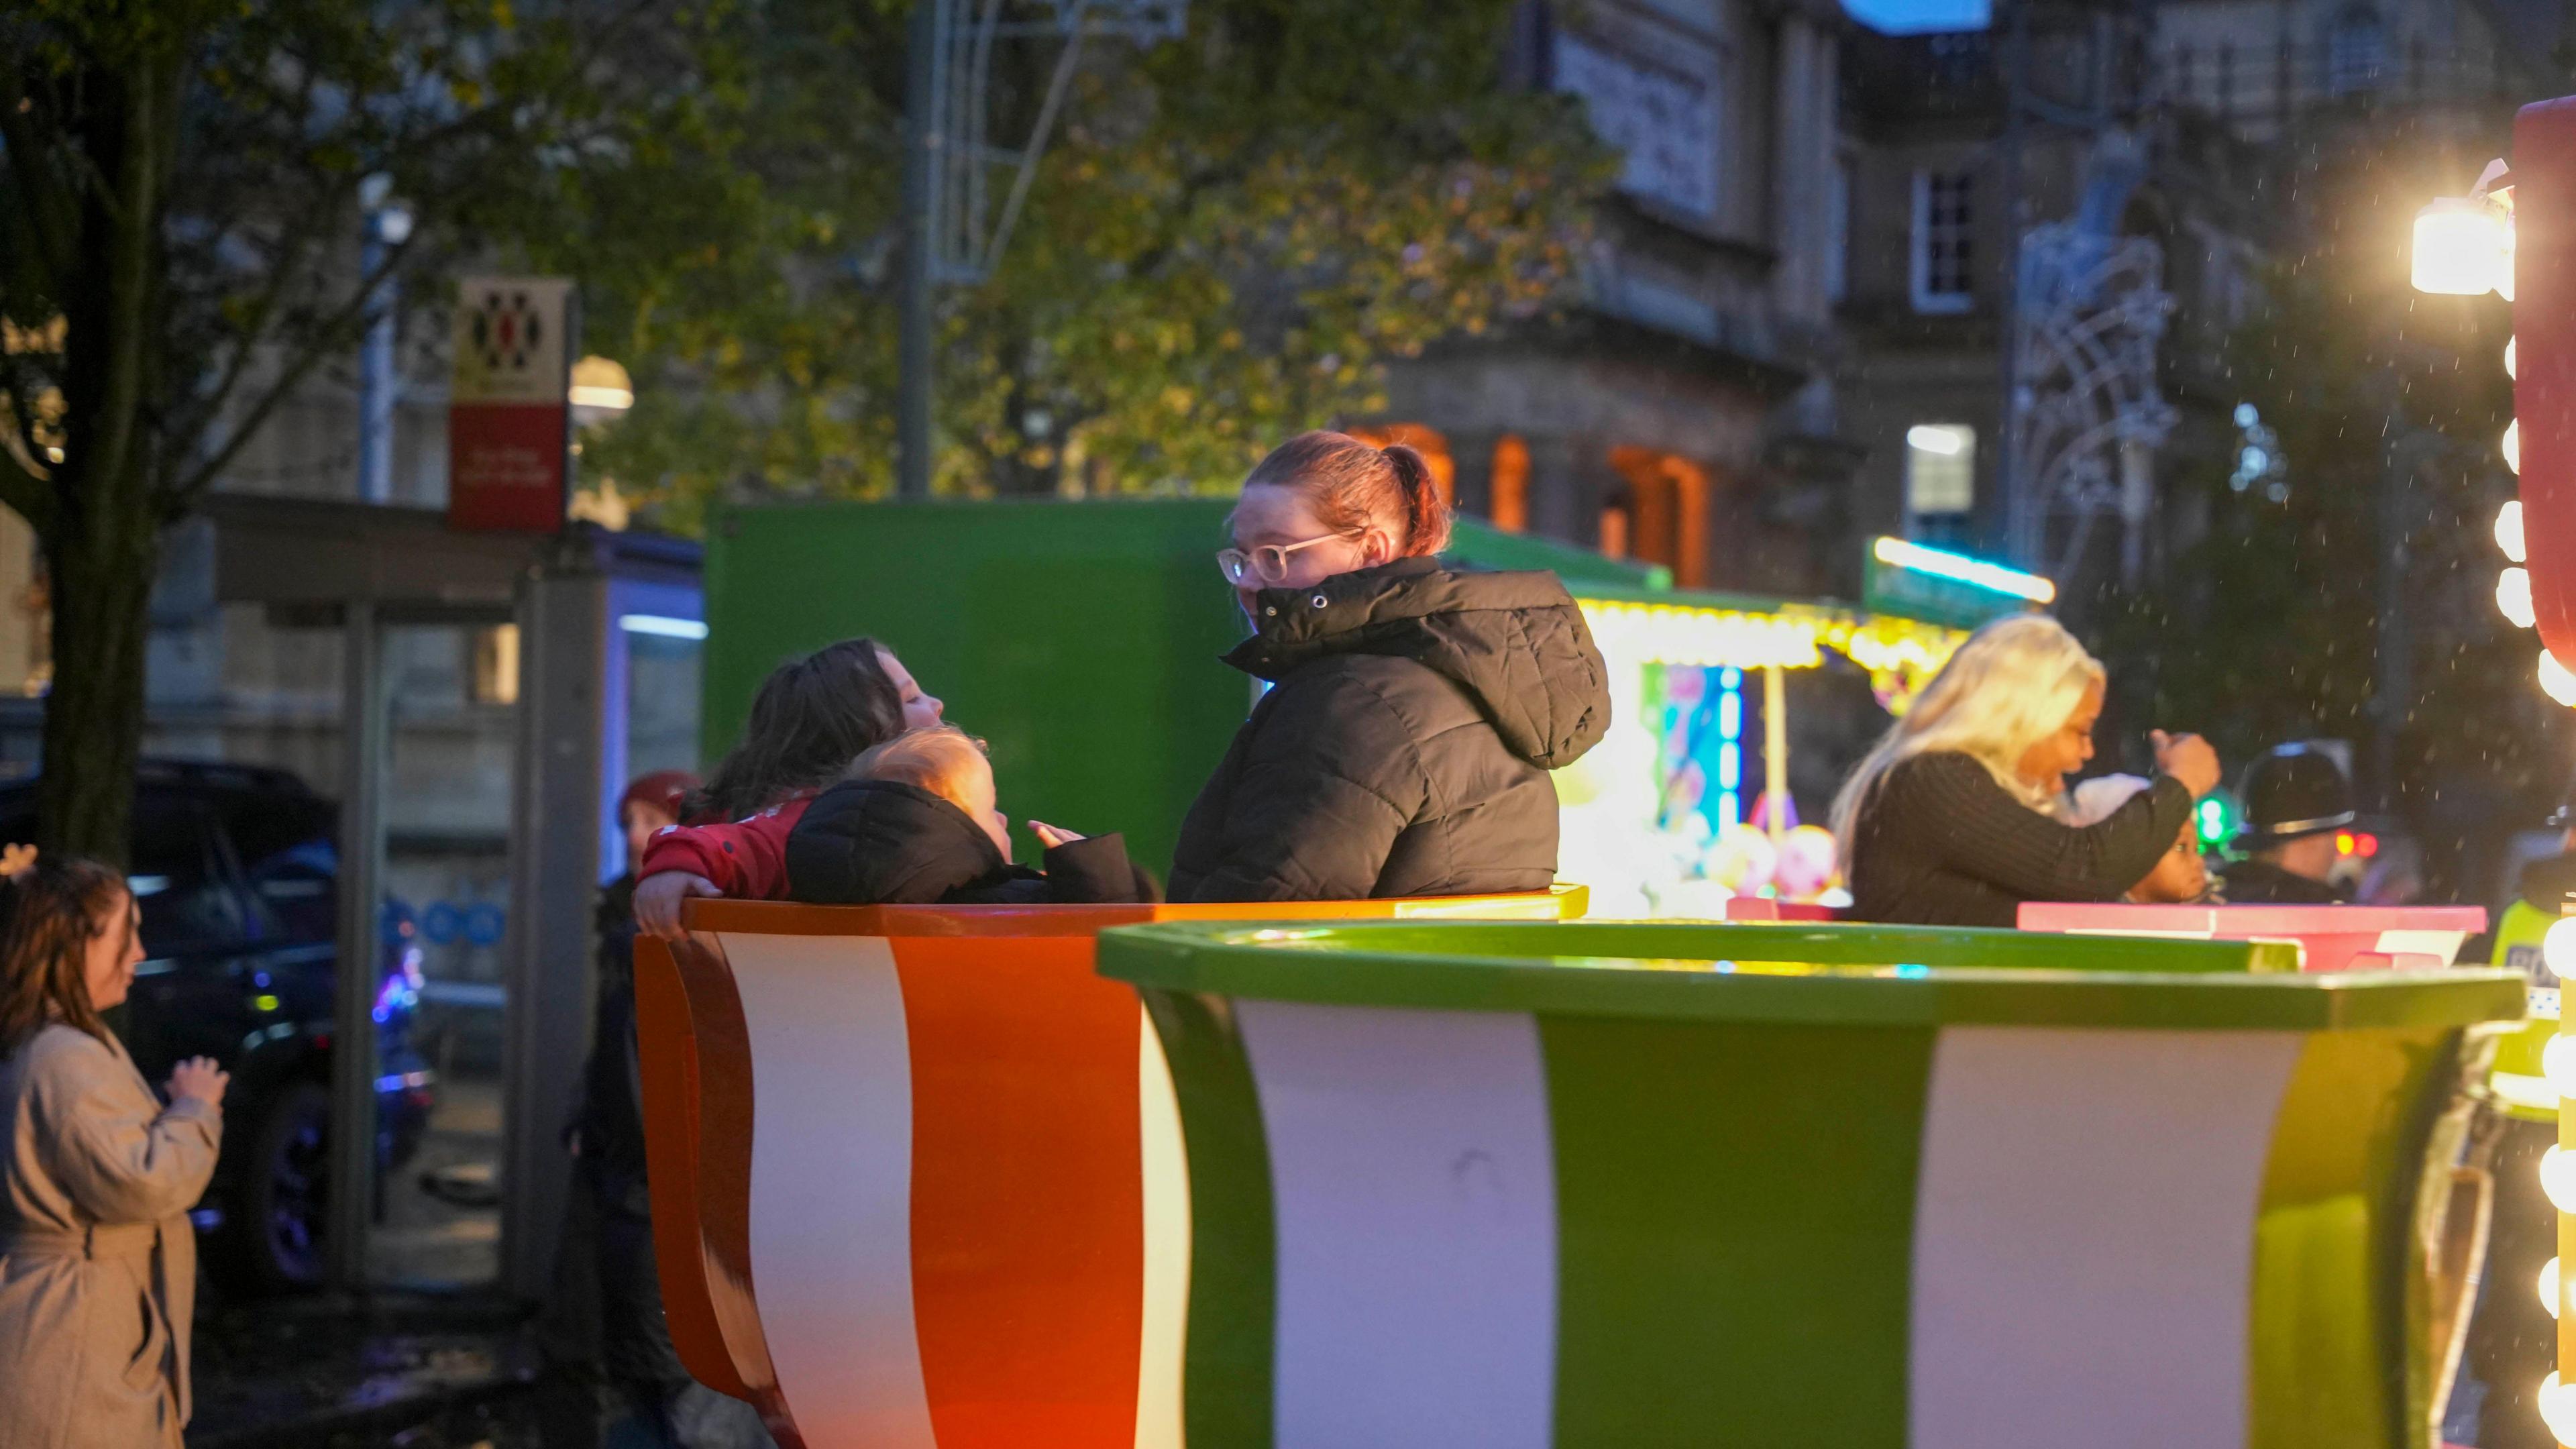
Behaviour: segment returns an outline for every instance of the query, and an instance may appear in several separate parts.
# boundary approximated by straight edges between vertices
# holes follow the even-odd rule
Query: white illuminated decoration
[[[2496,519],[2493,532],[2498,546],[2513,563],[2520,564],[2526,562],[2522,504],[2517,498],[2502,505]]]
[[[2572,674],[2544,648],[2540,653],[2537,674],[2541,688],[2551,699],[2565,706],[2576,707],[2576,674]],[[2560,928],[2552,927],[2553,933]]]
[[[2544,1379],[2538,1397],[2538,1408],[2545,1424],[2562,1445],[2576,1443],[2576,1386],[2561,1385],[2558,1373],[2552,1372]]]
[[[2576,1157],[2563,1148],[2552,1144],[2544,1153],[2539,1169],[2542,1185],[2554,1206],[2562,1213],[2576,1211]]]
[[[2413,284],[2417,290],[2435,294],[2477,296],[2511,287],[2511,224],[2505,212],[2483,198],[2438,198],[2419,210],[2414,225]]]
[[[2516,627],[2525,629],[2534,628],[2536,617],[2529,573],[2519,566],[2505,568],[2500,575],[2495,593],[2496,602],[2500,610]]]
[[[2543,1267],[2538,1278],[2537,1286],[2540,1298],[2552,1318],[2560,1317],[2559,1259],[2553,1255]]]
[[[2508,423],[2500,441],[2500,449],[2508,468],[2518,475],[2521,470],[2521,453],[2517,420]]]
[[[2553,1092],[2560,1097],[2576,1099],[2576,1037],[2559,1034],[2552,1036],[2543,1052],[2543,1074]]]
[[[2509,379],[2517,378],[2517,367],[2516,344],[2514,339],[2509,338],[2503,353],[2503,365]]]
[[[2576,967],[2576,916],[2554,922],[2544,935],[2542,945],[2543,960],[2553,974],[2565,977]]]

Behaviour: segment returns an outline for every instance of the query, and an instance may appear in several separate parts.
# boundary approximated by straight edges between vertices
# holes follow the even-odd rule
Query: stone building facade
[[[1453,478],[1462,507],[1500,523],[1667,566],[1684,585],[1811,593],[1828,582],[1832,563],[1814,547],[1849,460],[1833,438],[1834,305],[1842,259],[1836,99],[1844,21],[1830,0],[1596,0],[1582,7],[1523,6],[1514,35],[1514,83],[1578,95],[1598,132],[1624,155],[1616,194],[1603,205],[1578,305],[1557,322],[1443,346],[1392,370],[1388,416],[1360,421],[1369,432],[1421,444]]]

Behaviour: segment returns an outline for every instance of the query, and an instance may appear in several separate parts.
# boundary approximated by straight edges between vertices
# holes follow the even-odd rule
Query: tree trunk
[[[50,578],[54,680],[46,705],[38,796],[41,844],[48,852],[87,855],[124,867],[128,857],[130,818],[144,717],[148,603],[160,549],[150,515],[99,510],[60,527],[45,548]],[[140,495],[140,485],[100,492]]]
[[[83,189],[79,229],[85,253],[62,297],[65,320],[65,459],[53,469],[51,515],[42,530],[49,571],[54,677],[47,703],[38,798],[40,845],[54,852],[92,856],[124,866],[144,715],[148,609],[164,510],[155,490],[158,453],[152,397],[162,355],[158,304],[166,260],[161,232],[168,162],[175,143],[182,51],[168,46],[143,53],[124,71],[90,76],[96,113],[85,147],[105,182]]]

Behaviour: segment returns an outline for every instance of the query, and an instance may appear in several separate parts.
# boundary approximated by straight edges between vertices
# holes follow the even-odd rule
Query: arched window
[[[1489,519],[1500,530],[1515,533],[1523,532],[1527,525],[1527,492],[1531,461],[1527,444],[1517,435],[1506,434],[1495,445],[1491,462],[1489,502]]]
[[[2355,4],[2342,10],[2334,20],[2327,36],[2327,88],[2332,95],[2343,96],[2369,91],[2381,85],[2386,71],[2387,44],[2384,24],[2378,10],[2366,4]]]

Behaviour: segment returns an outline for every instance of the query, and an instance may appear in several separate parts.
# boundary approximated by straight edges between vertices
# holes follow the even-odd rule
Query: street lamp
[[[614,420],[633,406],[634,396],[630,374],[619,362],[597,355],[582,357],[572,368],[568,398],[578,425],[589,426]]]
[[[2438,198],[2420,209],[2414,222],[2413,284],[2417,290],[2434,294],[2476,296],[2498,291],[2511,300],[2513,236],[2509,194],[2490,194],[2483,177],[2478,189],[2467,198]],[[2490,175],[2503,163],[2491,163]]]

